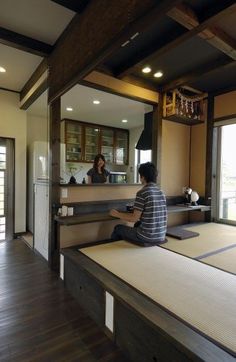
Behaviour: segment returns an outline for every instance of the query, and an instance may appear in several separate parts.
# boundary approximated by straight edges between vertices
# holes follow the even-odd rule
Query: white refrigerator
[[[33,233],[34,239],[34,247],[44,258],[48,260],[48,251],[49,229],[49,146],[48,142],[36,141],[31,144],[28,149],[28,229]]]

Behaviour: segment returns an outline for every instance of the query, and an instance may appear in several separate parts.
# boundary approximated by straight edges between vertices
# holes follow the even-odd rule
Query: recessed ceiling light
[[[0,66],[0,71],[1,73],[5,73],[6,71],[6,69]]]
[[[154,77],[159,78],[163,76],[163,73],[160,71],[159,71],[155,73],[154,76]]]
[[[123,123],[127,123],[129,121],[127,119],[123,119],[122,122]]]
[[[66,110],[69,111],[73,111],[73,108],[71,107],[66,107]]]
[[[97,104],[96,105],[100,104],[100,101],[98,100],[93,100],[93,104]]]
[[[142,71],[143,73],[147,73],[146,74],[151,72],[151,68],[148,66],[147,66],[143,68]]]

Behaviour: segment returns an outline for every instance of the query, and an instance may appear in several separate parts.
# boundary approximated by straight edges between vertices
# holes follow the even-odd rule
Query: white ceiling
[[[43,58],[38,56],[34,55],[0,44],[0,65],[6,69],[6,73],[0,73],[0,88],[5,88],[16,91],[20,91],[24,85],[28,80]]]
[[[7,29],[21,34],[53,45],[57,39],[71,20],[75,13],[74,12],[59,5],[49,0],[0,0],[0,26]]]
[[[54,44],[69,23],[73,17],[75,13],[49,0],[0,0],[0,27],[2,27],[15,32],[52,45]],[[4,67],[7,71],[6,73],[0,73],[0,88],[4,88],[16,91],[20,91],[37,67],[43,58],[2,44],[0,44],[0,66]]]
[[[94,123],[124,128],[131,128],[143,125],[144,114],[152,109],[151,106],[138,102],[83,86],[77,85],[62,97],[62,118],[69,118]],[[44,42],[53,45],[69,23],[75,14],[75,13],[49,0],[0,0],[0,27],[2,27],[15,32]],[[0,73],[0,88],[4,88],[16,91],[20,91],[42,60],[44,58],[1,44],[0,45],[0,66],[6,68],[7,73]],[[27,110],[29,114],[41,117],[47,117],[47,91]],[[96,106],[92,102],[95,98],[101,100],[100,104]],[[68,106],[73,107],[73,112],[69,112],[64,109]],[[122,119],[128,119],[127,124],[121,122]]]
[[[152,106],[139,102],[115,95],[91,88],[80,85],[77,85],[61,97],[61,119],[66,118],[115,127],[129,129],[140,126],[143,126],[144,122],[144,114],[152,110]],[[28,109],[28,114],[35,116],[45,117],[47,113],[47,91]],[[101,103],[97,105],[92,104],[94,99],[98,99]],[[73,112],[66,111],[66,107],[73,107]],[[128,123],[121,123],[122,119],[127,119]]]

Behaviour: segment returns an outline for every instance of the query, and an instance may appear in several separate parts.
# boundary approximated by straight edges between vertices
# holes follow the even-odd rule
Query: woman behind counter
[[[88,178],[88,182],[89,184],[94,183],[105,183],[107,182],[107,178],[109,174],[109,171],[105,169],[105,159],[103,155],[101,154],[99,154],[95,156],[93,167],[87,172]]]

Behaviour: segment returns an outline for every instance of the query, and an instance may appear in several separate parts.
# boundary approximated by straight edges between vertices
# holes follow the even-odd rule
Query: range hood
[[[152,148],[152,130],[153,116],[153,112],[148,112],[150,113],[146,113],[144,117],[144,130],[143,130],[139,139],[136,146],[136,149],[143,150],[151,150]]]

